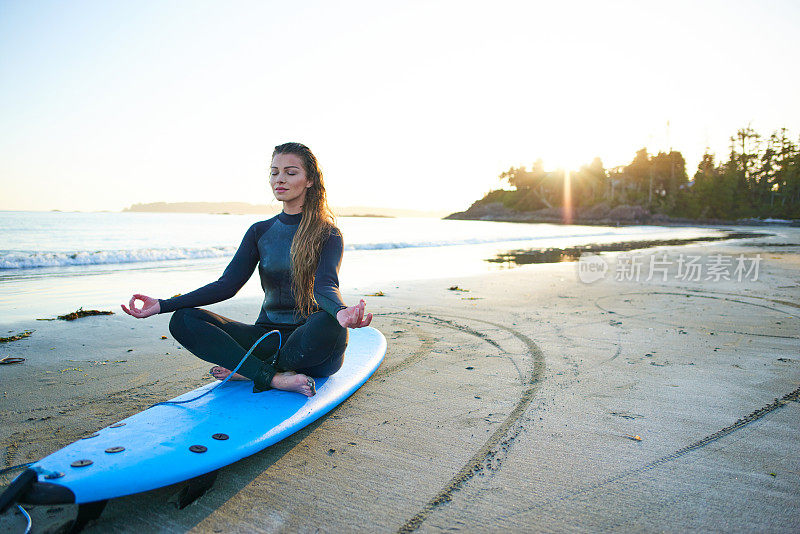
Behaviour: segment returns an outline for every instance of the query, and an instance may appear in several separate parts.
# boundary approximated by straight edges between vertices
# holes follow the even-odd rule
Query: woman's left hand
[[[345,308],[341,310],[337,313],[336,317],[341,326],[345,328],[359,328],[368,326],[372,319],[372,314],[369,313],[364,316],[364,312],[366,304],[362,298],[358,305]]]

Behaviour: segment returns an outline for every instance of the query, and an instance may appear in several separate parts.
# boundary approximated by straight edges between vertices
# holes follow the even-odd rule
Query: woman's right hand
[[[159,300],[140,294],[134,294],[129,303],[129,308],[123,304],[121,307],[125,313],[137,318],[145,318],[157,314],[161,311]],[[142,308],[136,308],[136,302],[137,300],[142,302]]]
[[[341,309],[337,314],[336,317],[341,326],[345,328],[359,328],[368,326],[372,319],[372,313],[368,313],[365,317],[364,313],[366,304],[362,298],[357,305]]]

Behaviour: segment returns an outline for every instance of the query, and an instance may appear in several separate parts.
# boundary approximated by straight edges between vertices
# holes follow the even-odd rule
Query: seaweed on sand
[[[80,318],[89,316],[102,315],[111,315],[114,313],[111,311],[89,310],[85,310],[84,311],[82,307],[77,310],[73,312],[63,315],[58,316],[58,319],[62,320],[71,321]]]
[[[0,337],[0,343],[15,341],[29,337],[34,332],[31,330],[28,330],[21,332],[12,336],[6,337]]]

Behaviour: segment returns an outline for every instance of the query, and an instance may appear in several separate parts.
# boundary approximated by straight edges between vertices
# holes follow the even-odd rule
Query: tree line
[[[699,219],[780,218],[800,218],[800,140],[791,139],[787,129],[783,127],[765,138],[749,126],[738,130],[730,139],[730,150],[726,160],[717,162],[714,154],[706,150],[691,181],[688,176],[684,158],[679,151],[660,152],[651,156],[644,147],[637,151],[629,164],[606,169],[601,159],[597,158],[569,175],[572,207],[589,207],[600,203],[638,205],[648,208],[651,213],[661,213],[669,216]],[[546,171],[540,158],[530,167],[512,167],[499,176],[516,190],[489,194],[511,208],[522,211],[563,206],[565,174],[563,170]]]

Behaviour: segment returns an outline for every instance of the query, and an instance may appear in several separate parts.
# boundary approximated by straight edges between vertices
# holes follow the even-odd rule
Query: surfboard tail
[[[47,517],[51,523],[49,527],[58,526],[53,531],[68,531],[72,533],[80,532],[89,522],[99,518],[107,504],[107,500],[88,503],[78,504],[74,493],[67,487],[57,484],[38,480],[39,473],[32,469],[27,469],[14,480],[0,496],[0,516],[4,515],[14,506],[20,506],[28,520],[30,529],[31,516],[25,511],[25,507],[47,507],[51,513],[53,506],[66,507],[66,513],[55,514],[59,517]]]

